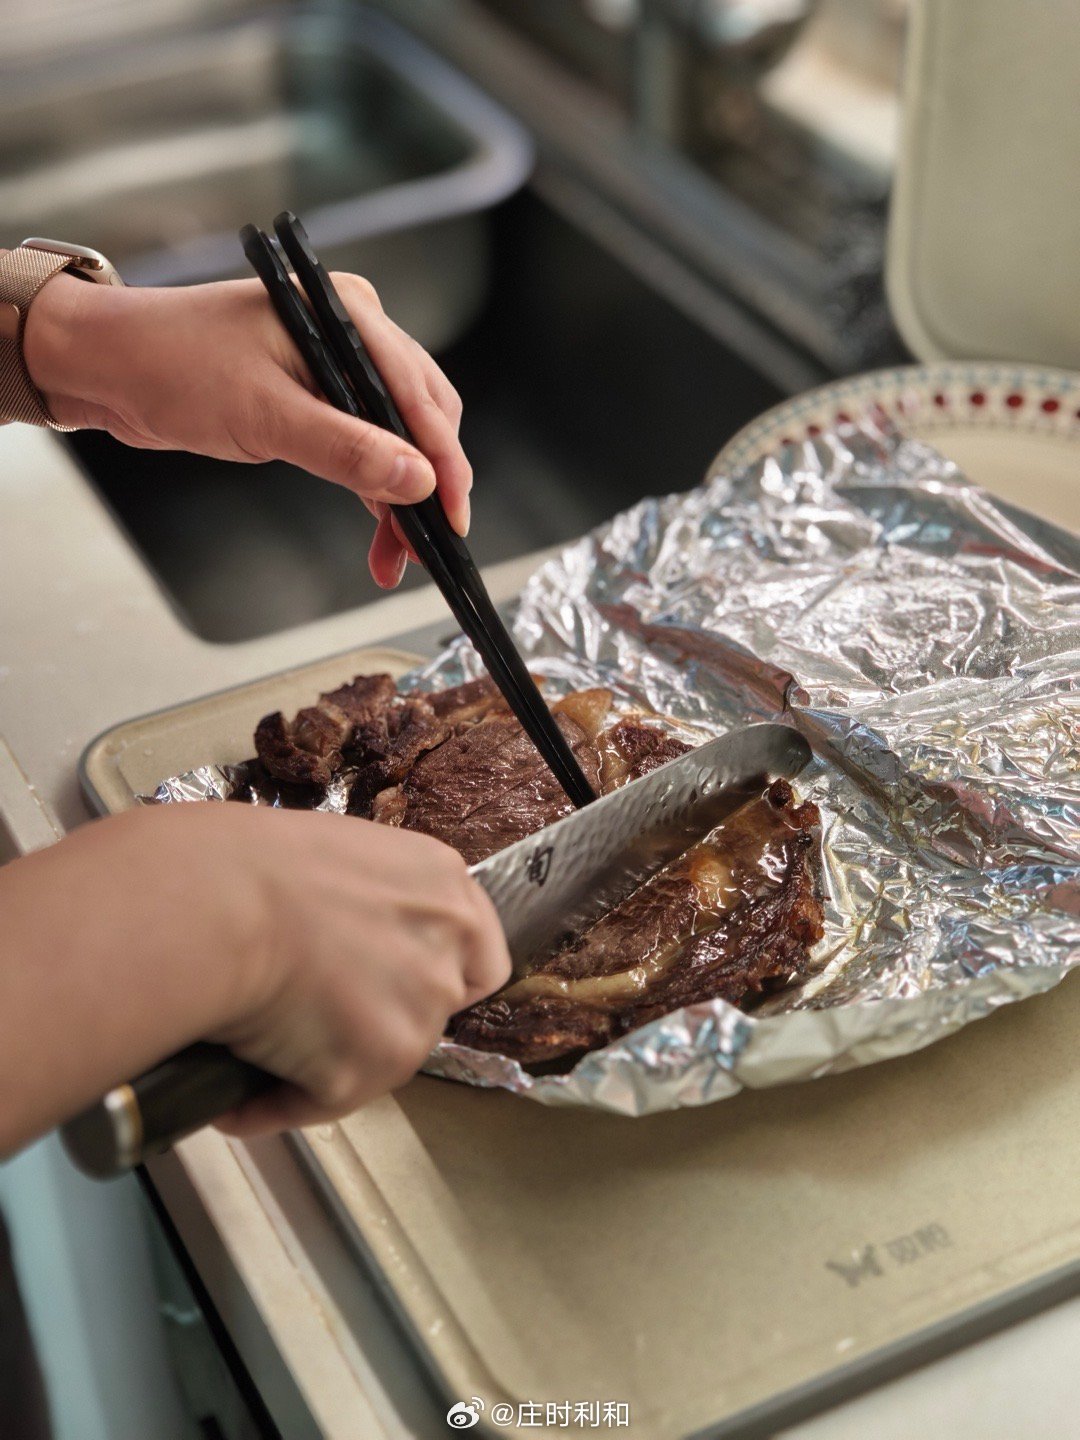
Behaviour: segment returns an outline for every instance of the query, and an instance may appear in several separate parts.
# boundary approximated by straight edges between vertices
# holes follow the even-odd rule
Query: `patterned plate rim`
[[[916,423],[920,434],[960,424],[1049,435],[1080,444],[1080,372],[1021,364],[979,362],[903,366],[873,371],[826,384],[783,401],[744,426],[721,449],[708,467],[707,476],[735,471],[773,449],[814,438],[830,427],[855,421],[872,410],[886,415],[902,431]]]

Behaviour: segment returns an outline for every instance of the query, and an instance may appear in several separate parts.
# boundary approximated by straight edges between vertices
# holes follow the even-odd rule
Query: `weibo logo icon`
[[[446,1419],[449,1426],[454,1429],[461,1430],[471,1428],[479,1423],[481,1411],[485,1408],[483,1399],[473,1396],[470,1404],[463,1401],[456,1402],[447,1413]]]

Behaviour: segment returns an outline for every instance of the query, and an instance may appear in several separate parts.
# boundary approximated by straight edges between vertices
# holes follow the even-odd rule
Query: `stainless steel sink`
[[[360,270],[376,283],[388,311],[438,357],[467,402],[462,434],[477,473],[472,548],[485,565],[572,538],[645,493],[691,486],[724,439],[780,394],[716,334],[715,308],[694,287],[674,304],[655,285],[678,288],[664,255],[569,175],[546,166],[525,187],[532,144],[517,123],[438,57],[372,8],[340,4],[274,9],[177,33],[70,47],[67,55],[0,65],[0,244],[34,232],[90,244],[112,256],[130,282],[185,282],[243,271],[236,231],[247,219],[266,223],[285,205],[299,211],[329,264]],[[188,454],[129,450],[99,433],[85,432],[67,442],[193,630],[214,641],[244,640],[364,603],[378,594],[365,570],[371,520],[354,496],[285,465],[235,466]]]
[[[368,274],[399,321],[430,348],[448,345],[465,327],[486,293],[485,252],[477,215],[521,186],[532,164],[527,133],[478,90],[382,14],[362,7],[315,5],[274,9],[187,31],[116,40],[72,53],[0,64],[0,244],[12,244],[31,232],[90,244],[112,257],[129,283],[185,283],[244,272],[236,231],[248,220],[265,224],[285,206],[300,212],[328,264]]]

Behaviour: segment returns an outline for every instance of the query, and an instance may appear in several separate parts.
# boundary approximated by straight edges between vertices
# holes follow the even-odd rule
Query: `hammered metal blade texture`
[[[786,725],[764,722],[727,733],[473,866],[471,872],[493,900],[508,938],[516,976],[527,972],[560,936],[578,929],[624,898],[648,876],[707,834],[732,808],[773,778],[794,778],[812,758],[805,738]]]

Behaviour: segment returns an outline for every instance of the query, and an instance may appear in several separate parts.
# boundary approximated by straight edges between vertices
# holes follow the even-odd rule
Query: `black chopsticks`
[[[249,224],[239,233],[245,253],[267,291],[269,298],[328,402],[343,411],[398,434],[410,444],[415,443],[345,307],[296,216],[286,210],[273,221],[276,234],[312,307],[306,307],[271,239],[261,230]],[[547,707],[492,602],[467,546],[452,528],[436,495],[415,504],[390,507],[405,537],[437,585],[464,633],[473,643],[493,680],[569,798],[580,808],[596,797],[572,750]]]

